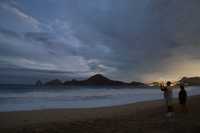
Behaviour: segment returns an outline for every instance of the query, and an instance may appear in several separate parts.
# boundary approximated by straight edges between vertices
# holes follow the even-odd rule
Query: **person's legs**
[[[166,116],[169,117],[171,117],[173,115],[174,109],[172,103],[172,101],[171,100],[167,100],[167,112]]]
[[[172,107],[168,106],[167,114],[166,115],[167,117],[171,117],[172,115],[171,108]]]
[[[168,104],[167,109],[168,114],[170,111],[171,113],[171,108]]]
[[[170,105],[170,112],[174,112],[174,109],[172,105]]]
[[[167,99],[165,99],[166,105],[166,111],[168,114],[169,110],[169,104]]]
[[[186,112],[187,114],[188,110],[186,103],[183,103],[182,106],[182,110],[185,114]]]
[[[180,108],[181,112],[188,112],[188,110],[187,106],[186,101],[180,100],[179,104],[180,102]]]

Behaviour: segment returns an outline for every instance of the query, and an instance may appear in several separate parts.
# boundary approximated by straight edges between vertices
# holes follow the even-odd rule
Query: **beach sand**
[[[169,118],[165,117],[166,109],[164,105],[164,101],[160,100],[147,102],[142,102],[120,106],[109,107],[101,108],[79,109],[54,109],[42,110],[28,111],[6,112],[0,112],[0,133],[200,133],[200,96],[189,97],[188,108],[189,106],[189,113],[181,113],[177,100],[174,100],[175,109],[175,113],[173,117]]]

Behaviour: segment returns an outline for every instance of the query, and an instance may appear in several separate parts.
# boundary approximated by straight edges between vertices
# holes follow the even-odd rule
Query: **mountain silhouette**
[[[97,74],[93,76],[84,81],[87,85],[125,85],[125,83],[120,81],[110,80],[112,79],[107,78],[100,74]]]
[[[60,79],[56,79],[54,80],[49,81],[44,85],[57,86],[63,85],[62,81],[58,80]]]
[[[65,80],[64,85],[93,85],[98,86],[113,85],[125,85],[126,83],[119,81],[112,80],[100,74],[95,74],[97,75],[92,76],[85,80],[83,80],[77,81],[79,80],[66,81]]]
[[[140,82],[132,81],[132,82],[128,84],[131,86],[148,86],[145,84]]]
[[[192,86],[193,85],[200,85],[200,77],[184,77],[178,82],[183,83],[184,83],[184,84]]]
[[[97,74],[92,76],[87,79],[83,80],[76,80],[74,79],[70,81],[66,81],[63,83],[59,80],[58,79],[47,82],[46,85],[63,85],[80,86],[85,86],[83,85],[88,86],[147,86],[143,83],[137,82],[134,81],[130,83],[122,82],[123,81],[112,80],[100,74]]]

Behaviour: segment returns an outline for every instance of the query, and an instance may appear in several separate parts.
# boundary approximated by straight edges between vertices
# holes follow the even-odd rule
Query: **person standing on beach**
[[[169,80],[167,83],[167,86],[161,85],[161,90],[165,92],[163,93],[164,95],[165,103],[166,101],[167,112],[166,116],[171,117],[173,113],[173,93],[171,83]]]
[[[187,106],[187,93],[184,87],[184,85],[180,85],[179,99],[179,103],[181,106],[181,111],[183,112],[187,112],[188,111]]]

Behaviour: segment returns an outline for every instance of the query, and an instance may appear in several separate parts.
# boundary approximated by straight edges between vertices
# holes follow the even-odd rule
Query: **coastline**
[[[189,113],[185,114],[181,113],[179,108],[177,99],[174,100],[175,106],[175,116],[169,121],[165,116],[166,109],[163,100],[158,100],[145,102],[141,102],[119,106],[95,108],[81,109],[50,109],[40,110],[26,111],[4,112],[0,112],[0,132],[10,133],[19,132],[25,133],[26,132],[35,132],[42,133],[46,132],[50,133],[59,132],[71,132],[92,133],[99,132],[103,133],[106,132],[110,133],[115,131],[116,132],[122,133],[130,131],[137,131],[141,130],[141,132],[160,131],[165,132],[165,130],[176,131],[180,131],[185,132],[189,130],[200,131],[200,110],[199,106],[200,102],[200,95],[189,97],[188,105],[189,109]],[[170,126],[170,129],[166,127]]]

